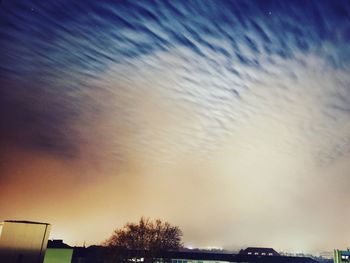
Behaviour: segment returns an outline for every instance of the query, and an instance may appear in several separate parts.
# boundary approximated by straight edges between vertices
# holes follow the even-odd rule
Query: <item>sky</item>
[[[115,228],[121,227],[127,222],[137,222],[141,216],[163,219],[182,228],[185,246],[236,249],[248,246],[272,247],[277,250],[314,252],[348,247],[350,243],[349,211],[350,158],[350,2],[346,0],[328,1],[144,1],[18,1],[2,0],[0,7],[0,220],[15,219],[48,222],[52,224],[51,238],[63,239],[70,245],[99,244],[110,236]]]

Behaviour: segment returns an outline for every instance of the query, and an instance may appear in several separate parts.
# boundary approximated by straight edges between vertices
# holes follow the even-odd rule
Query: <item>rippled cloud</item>
[[[160,89],[165,100],[174,100],[191,108],[193,118],[200,118],[200,124],[190,126],[178,132],[188,133],[190,145],[195,140],[201,147],[216,143],[218,139],[231,134],[242,125],[247,125],[254,116],[265,115],[288,126],[291,120],[300,134],[294,139],[296,144],[310,143],[310,136],[329,142],[316,147],[314,154],[322,161],[334,158],[348,151],[348,131],[344,124],[348,121],[349,81],[347,74],[349,59],[349,7],[342,1],[334,3],[302,3],[266,2],[258,4],[240,1],[227,3],[202,5],[165,2],[148,3],[96,4],[92,3],[70,4],[63,1],[55,4],[44,4],[25,2],[12,3],[5,1],[2,5],[2,38],[1,42],[3,61],[1,72],[4,88],[2,97],[5,116],[13,114],[18,105],[35,119],[27,124],[35,130],[28,138],[33,144],[44,148],[57,147],[59,152],[63,145],[56,145],[58,141],[67,141],[67,148],[74,148],[75,135],[69,131],[61,132],[62,127],[76,121],[76,116],[91,103],[93,108],[94,100],[84,102],[84,94],[99,92],[112,92],[118,97],[123,96],[120,86],[126,87],[125,94],[143,85],[145,94],[151,89]],[[14,129],[26,123],[31,116],[17,116],[7,117],[14,120]],[[45,106],[42,97],[53,100],[53,104]],[[91,82],[99,79],[98,87],[92,87]],[[136,130],[140,123],[133,123]],[[71,12],[63,12],[67,7]],[[75,151],[67,149],[67,154]],[[124,100],[130,98],[126,94]]]
[[[312,200],[298,206],[298,202],[318,193],[311,182],[322,177],[321,190],[350,182],[344,175],[344,161],[349,160],[350,140],[350,80],[349,73],[350,51],[350,4],[346,1],[205,1],[146,1],[107,3],[58,1],[54,3],[34,1],[4,1],[0,6],[0,117],[4,125],[0,129],[0,143],[39,152],[69,162],[85,160],[92,168],[113,166],[111,174],[139,174],[153,190],[152,183],[157,181],[153,174],[177,175],[174,185],[182,187],[188,179],[193,183],[213,177],[218,181],[213,184],[223,188],[222,197],[212,197],[211,209],[233,218],[233,213],[215,208],[219,202],[229,203],[230,198],[241,198],[247,205],[261,194],[267,207],[284,210],[283,205],[274,200],[275,195],[263,194],[255,186],[246,193],[242,189],[256,180],[267,188],[271,186],[294,212],[309,222],[321,212],[312,210]],[[251,227],[249,216],[264,214],[261,221],[269,223],[276,214],[266,215],[262,212],[251,213],[237,203],[233,209],[242,213],[241,221],[247,216],[247,228]],[[335,197],[322,199],[328,208],[332,206],[327,200],[339,201],[348,194],[334,190]],[[316,224],[315,229],[325,228],[332,232],[333,217],[326,222]],[[300,192],[278,184],[281,178]],[[202,239],[188,226],[193,241]],[[235,188],[233,196],[225,185]],[[208,191],[207,183],[203,183],[202,192]],[[306,224],[300,223],[299,227],[304,230]],[[225,237],[223,243],[232,245]],[[202,214],[209,216],[203,207]],[[202,162],[206,168],[198,168]],[[281,222],[280,229],[287,226]]]

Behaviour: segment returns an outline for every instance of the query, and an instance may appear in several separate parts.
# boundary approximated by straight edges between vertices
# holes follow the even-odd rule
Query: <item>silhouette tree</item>
[[[126,250],[133,251],[133,255],[137,254],[139,257],[143,256],[146,262],[151,262],[154,257],[160,253],[158,252],[169,250],[177,250],[183,246],[181,240],[182,236],[182,232],[179,227],[170,225],[168,222],[163,222],[159,219],[152,221],[147,218],[141,217],[138,223],[128,223],[123,227],[114,231],[111,237],[104,242],[104,245],[119,252],[124,251],[124,255]]]

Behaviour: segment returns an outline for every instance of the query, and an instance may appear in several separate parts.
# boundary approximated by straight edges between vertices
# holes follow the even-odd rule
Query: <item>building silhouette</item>
[[[253,247],[249,247],[245,249],[242,249],[239,253],[239,254],[244,255],[264,256],[279,256],[281,255],[272,248],[267,248]]]

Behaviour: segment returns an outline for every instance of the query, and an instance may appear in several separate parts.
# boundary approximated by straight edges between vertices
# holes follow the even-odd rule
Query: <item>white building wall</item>
[[[49,234],[50,230],[50,225],[45,223],[41,223],[21,221],[3,221],[2,224],[2,230],[0,236],[0,262],[13,263],[42,263],[44,258],[46,248]]]

